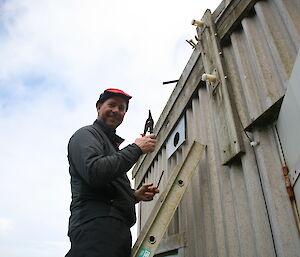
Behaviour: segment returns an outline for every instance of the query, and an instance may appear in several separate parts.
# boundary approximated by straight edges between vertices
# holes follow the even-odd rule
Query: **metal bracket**
[[[295,199],[295,195],[292,187],[291,181],[289,175],[289,171],[287,166],[284,166],[283,165],[282,170],[284,177],[286,188],[288,194],[290,199],[293,200]]]

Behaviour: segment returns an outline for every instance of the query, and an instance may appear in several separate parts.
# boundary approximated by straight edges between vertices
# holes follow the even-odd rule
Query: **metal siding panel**
[[[219,143],[216,137],[217,130],[212,116],[214,112],[210,109],[208,112],[208,120],[201,124],[210,124],[210,126],[206,127],[206,137],[214,141],[207,141],[208,147],[208,152],[216,158],[211,164],[210,162],[208,174],[210,190],[210,202],[205,204],[211,205],[211,215],[213,215],[214,213],[212,226],[214,227],[214,238],[219,243],[216,243],[217,247],[214,251],[215,251],[214,255],[201,255],[204,256],[240,256],[239,249],[235,219],[231,190],[228,170],[229,169],[221,165],[219,153]],[[210,94],[206,93],[207,100],[210,101]],[[216,169],[214,170],[211,165],[216,165]],[[208,252],[212,253],[212,247]],[[207,231],[208,236],[211,232]],[[219,224],[215,222],[219,220]],[[214,103],[211,102],[209,106]]]
[[[300,143],[299,129],[300,123],[300,119],[299,115],[300,109],[300,105],[299,101],[300,95],[299,79],[300,69],[300,51],[299,51],[289,82],[289,84],[280,112],[276,127],[278,132],[285,161],[287,166],[289,170],[289,177],[293,187],[295,195],[295,200],[297,205],[297,209],[300,210],[300,185],[299,181],[300,159],[299,147]],[[297,213],[297,210],[294,211]],[[298,224],[299,226],[299,219]]]
[[[262,84],[262,77],[264,73],[261,69],[267,68],[260,64],[260,59],[263,60],[264,54],[264,50],[260,40],[257,40],[262,36],[257,29],[257,25],[254,19],[250,18],[246,18],[242,20],[244,40],[245,44],[247,48],[247,61],[250,65],[251,73],[247,75],[253,77],[254,87],[256,94],[256,98],[259,103],[261,103],[262,109],[263,110],[259,112],[259,116],[265,108],[266,103],[263,101],[265,100],[269,101],[269,97],[265,98],[265,89]],[[253,117],[256,118],[258,117]]]
[[[199,256],[199,249],[197,236],[198,236],[197,230],[199,232],[200,227],[196,225],[200,222],[197,222],[197,206],[192,199],[196,199],[199,194],[199,181],[198,179],[200,170],[198,168],[198,172],[196,171],[190,184],[182,200],[182,211],[184,214],[184,218],[186,235],[187,239],[190,243],[191,247],[187,248],[187,255],[193,256]],[[191,126],[187,126],[187,134],[189,139],[195,138],[198,131],[197,126],[197,122],[194,118],[194,114],[192,106],[194,105],[191,102],[191,108],[186,109],[186,122]],[[191,101],[194,102],[194,99]]]
[[[274,65],[276,65],[277,70],[274,70],[274,73],[277,73],[280,79],[281,86],[284,90],[287,86],[286,82],[290,75],[293,66],[296,50],[292,40],[285,25],[281,19],[280,14],[276,8],[274,1],[265,2],[263,1],[257,3],[254,7],[258,17],[260,21],[260,25],[263,31],[265,38],[266,43],[269,46]]]
[[[191,191],[187,200],[188,204],[187,208],[191,210],[191,215],[188,219],[187,226],[187,230],[191,232],[189,233],[190,237],[190,241],[193,246],[193,250],[189,250],[196,256],[200,256],[201,248],[200,240],[201,234],[201,227],[199,211],[199,201],[198,203],[194,200],[199,198],[201,194],[200,183],[200,175],[202,171],[199,167],[195,173],[190,185],[189,190]],[[191,106],[191,110],[190,115],[187,115],[188,119],[193,123],[193,137],[200,142],[198,135],[200,131],[199,116],[199,98],[195,97],[192,101]],[[198,91],[197,94],[198,96]]]
[[[247,127],[279,99],[282,97],[287,86],[287,81],[294,63],[295,55],[299,49],[299,45],[294,45],[285,21],[283,22],[281,18],[281,10],[278,10],[274,1],[260,1],[254,5],[257,16],[255,13],[250,16],[243,19],[241,23],[243,26],[238,28],[231,34],[229,43],[223,48],[225,62],[227,66],[229,80],[232,87],[236,105],[243,124]],[[243,100],[248,104],[244,114],[244,109]],[[298,23],[300,18],[298,16],[293,23]],[[285,18],[290,21],[290,16]],[[293,7],[297,8],[298,4]]]
[[[215,122],[215,103],[211,96],[211,89],[203,86],[196,87],[203,67],[202,60],[199,56],[199,46],[198,45],[183,73],[182,80],[175,88],[160,119],[158,130],[166,133],[171,131],[174,124],[166,130],[164,127],[168,119],[176,117],[186,111],[187,125],[187,140],[169,160],[166,159],[166,150],[162,140],[159,145],[158,155],[152,160],[154,168],[149,169],[145,181],[150,181],[150,172],[156,173],[153,179],[157,181],[161,170],[166,170],[159,189],[163,189],[173,169],[181,162],[189,141],[196,139],[207,145],[206,151],[183,199],[171,222],[165,237],[182,232],[186,232],[187,248],[180,251],[185,257],[230,256],[287,256],[294,257],[300,254],[299,241],[291,207],[281,172],[282,165],[272,124],[259,128],[254,127],[253,133],[242,134],[245,153],[225,168],[221,162],[219,137],[217,135],[218,128]],[[242,18],[240,26],[227,35],[230,40],[222,49],[224,63],[232,96],[231,102],[237,109],[228,108],[228,105],[224,105],[224,111],[236,115],[242,125],[241,131],[263,113],[280,97],[284,94],[286,87],[285,81],[289,77],[300,43],[300,0],[268,0],[255,3],[252,16]],[[151,210],[151,205],[141,204],[141,216],[143,225],[147,215]],[[250,138],[261,142],[253,149],[249,143]],[[196,88],[192,98],[188,101],[186,94],[192,88]],[[140,171],[148,164],[145,162],[140,165]],[[177,115],[172,114],[176,109]],[[206,56],[211,60],[212,56]]]
[[[226,242],[226,248],[228,253],[228,257],[241,256],[239,241],[239,235],[237,227],[237,218],[235,213],[234,194],[233,196],[234,191],[232,190],[230,178],[231,169],[224,167],[220,172],[221,178],[220,182],[222,203],[222,207],[224,219],[224,224],[226,236],[225,238]]]
[[[210,198],[211,202],[210,202],[212,214],[215,237],[215,242],[217,254],[216,256],[227,256],[226,243],[226,234],[224,228],[224,222],[222,212],[222,207],[220,185],[220,178],[219,173],[222,172],[222,164],[221,162],[218,142],[218,138],[216,132],[215,124],[212,118],[213,117],[212,104],[210,97],[208,101],[209,108],[210,124],[210,129],[206,132],[209,139],[207,143],[207,161],[209,169],[208,176],[209,180],[210,192],[211,197]]]
[[[241,168],[241,164],[238,162],[230,166],[230,171],[228,171],[230,178],[232,194],[233,194],[233,203],[236,220],[237,226],[236,224],[237,230],[237,235],[240,248],[240,256],[257,256],[257,255],[251,222],[250,213],[250,209],[248,204],[247,193],[245,185],[244,176],[243,172]]]
[[[294,169],[296,165],[300,160],[300,155],[299,151],[300,139],[299,133],[300,121],[299,112],[300,114],[300,89],[299,85],[300,63],[300,50],[289,82],[289,86],[282,105],[277,124],[277,127],[281,142],[285,157],[286,162],[289,169]]]
[[[253,68],[251,64],[250,54],[247,45],[245,35],[242,30],[234,32],[231,36],[231,40],[233,52],[236,61],[237,73],[238,74],[241,88],[244,95],[245,101],[244,105],[246,105],[250,118],[250,122],[260,115],[263,111],[262,104],[259,99],[259,92],[257,91],[256,82],[252,74],[254,73]]]
[[[255,149],[257,157],[259,170],[270,220],[277,254],[280,256],[300,256],[300,245],[299,236],[296,227],[295,220],[293,216],[292,209],[286,190],[281,168],[283,167],[278,152],[278,146],[276,140],[276,136],[273,131],[273,125],[263,131],[255,131],[254,135],[255,141],[259,141],[260,143]]]
[[[253,235],[255,239],[255,245],[257,256],[266,256],[271,257],[276,255],[272,238],[272,232],[270,227],[268,215],[265,203],[265,201],[258,169],[254,153],[254,149],[250,145],[249,139],[246,136],[244,137],[246,154],[241,157],[242,169],[244,176],[245,183],[245,187],[247,192],[247,199],[249,207],[249,212],[251,219],[253,230]],[[250,137],[252,137],[252,133],[248,133]]]
[[[237,58],[241,58],[241,56],[239,55],[234,55],[234,50],[232,45],[224,47],[223,46],[223,51],[224,59],[227,69],[228,81],[230,82],[233,96],[233,99],[235,103],[236,108],[235,110],[237,113],[239,118],[243,128],[244,126],[245,128],[245,124],[249,124],[251,122],[250,120],[250,116],[249,109],[246,103],[245,94],[243,91],[242,82],[243,84],[242,77],[240,71],[242,71],[238,68],[237,63],[238,60],[240,64],[241,63],[241,59],[237,60]],[[232,39],[234,42],[235,38],[233,35]],[[251,105],[248,104],[250,108],[251,110]],[[240,53],[236,50],[238,54]]]
[[[209,168],[207,164],[207,156],[200,164],[201,175],[200,178],[200,186],[201,191],[199,200],[193,199],[195,205],[200,201],[199,209],[201,226],[198,233],[202,236],[198,239],[201,240],[201,250],[199,256],[218,256],[217,252],[218,252],[215,242],[216,240],[216,234],[214,225],[213,212],[213,208],[211,204],[211,193],[209,175]]]
[[[201,251],[199,252],[199,256],[218,256],[218,250],[215,243],[217,239],[216,236],[216,231],[213,216],[212,197],[210,183],[210,178],[209,174],[210,170],[207,162],[208,156],[208,149],[206,149],[206,153],[204,158],[200,162],[199,170],[200,174],[199,182],[200,188],[200,198],[193,198],[194,205],[198,206],[199,217],[200,221],[200,225],[199,233],[203,239],[201,242]],[[212,139],[209,135],[212,131],[211,114],[208,103],[209,97],[206,87],[199,88],[197,98],[199,98],[199,106],[195,105],[195,117],[199,113],[198,119],[199,119],[199,129],[198,136],[201,143],[202,141],[207,145],[209,145]],[[200,201],[200,205],[197,205],[198,201]]]
[[[285,25],[285,27],[289,34],[292,39],[294,47],[295,47],[296,53],[299,48],[300,44],[300,15],[299,17],[300,4],[299,0],[273,0],[281,17],[280,21],[281,20]]]
[[[264,34],[261,29],[261,25],[258,20],[256,15],[253,17],[245,18],[242,22],[244,32],[246,37],[246,41],[249,53],[248,61],[252,64],[253,73],[250,75],[253,76],[255,81],[256,90],[258,93],[258,98],[261,103],[263,110],[264,111],[277,101],[283,95],[283,91],[278,78],[278,74],[268,48],[267,42],[264,38]]]
[[[168,169],[167,164],[167,158],[166,149],[164,146],[161,152],[161,155],[162,169],[164,172],[164,174],[161,181],[161,186],[158,188],[162,191],[164,189],[167,182],[167,175],[168,177],[167,173]]]
[[[215,245],[216,237],[213,216],[213,212],[211,204],[212,199],[210,186],[209,173],[210,172],[209,167],[207,163],[207,149],[206,154],[200,162],[199,169],[199,189],[199,195],[195,197],[191,200],[194,206],[197,206],[197,210],[199,217],[195,216],[196,224],[199,223],[197,231],[197,238],[198,242],[197,244],[200,248],[198,256],[217,256],[217,249]],[[196,123],[199,125],[197,136],[200,142],[203,142],[207,145],[209,145],[209,140],[211,140],[208,134],[211,130],[211,120],[208,102],[208,98],[209,96],[206,87],[200,87],[196,99],[200,99],[194,101],[194,105],[193,109],[194,117],[200,121]],[[199,105],[196,103],[199,102]]]

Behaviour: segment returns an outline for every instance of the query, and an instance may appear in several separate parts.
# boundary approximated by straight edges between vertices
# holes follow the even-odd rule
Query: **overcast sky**
[[[133,96],[123,124],[117,130],[119,135],[126,138],[123,147],[132,142],[143,130],[144,123],[150,109],[156,122],[175,84],[162,85],[163,81],[175,80],[179,78],[192,52],[192,48],[184,40],[194,38],[195,28],[190,24],[192,19],[201,19],[206,9],[214,10],[221,1],[181,0],[154,0],[150,1],[134,0],[105,1],[91,0],[0,0],[0,257],[62,257],[69,250],[69,241],[66,235],[69,215],[70,191],[66,148],[69,138],[78,128],[92,123],[96,117],[95,103],[103,89],[111,87],[120,88]]]

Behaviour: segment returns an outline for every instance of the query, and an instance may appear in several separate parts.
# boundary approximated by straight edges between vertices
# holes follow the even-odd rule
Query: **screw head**
[[[180,179],[179,181],[178,179],[178,185],[182,187],[183,185],[184,187],[184,181]]]
[[[149,235],[149,241],[151,244],[155,244],[156,240],[155,236],[151,235],[150,237]]]

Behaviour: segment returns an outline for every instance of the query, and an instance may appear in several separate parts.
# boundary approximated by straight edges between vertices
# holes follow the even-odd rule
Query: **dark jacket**
[[[135,144],[129,145],[121,150],[117,147],[123,140],[115,134],[115,130],[110,128],[97,119],[92,125],[81,128],[71,137],[68,146],[69,171],[71,176],[71,182],[72,200],[70,208],[71,214],[69,221],[69,233],[82,224],[97,217],[111,216],[123,220],[130,228],[136,221],[135,207],[136,199],[131,188],[129,179],[126,174],[136,162],[142,153],[141,149]]]

